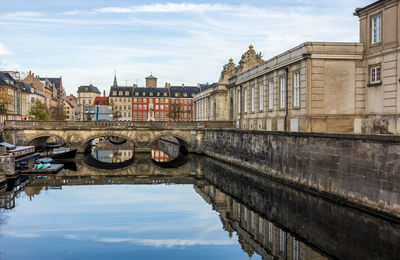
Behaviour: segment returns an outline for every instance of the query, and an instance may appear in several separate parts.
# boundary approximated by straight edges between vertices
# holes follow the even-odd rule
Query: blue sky
[[[145,77],[152,73],[159,78],[158,87],[163,87],[165,82],[187,85],[217,81],[223,65],[232,57],[236,63],[251,44],[268,59],[306,41],[359,41],[358,19],[352,15],[355,8],[370,4],[374,0],[312,0],[192,1],[116,1],[46,0],[42,1],[20,0],[1,0],[2,6],[0,13],[0,69],[27,71],[31,70],[41,76],[63,76],[64,87],[68,93],[76,93],[76,89],[81,85],[91,83],[108,92],[116,69],[120,85],[137,83],[142,87]]]
[[[61,190],[43,190],[31,199],[23,193],[16,198],[16,208],[0,214],[0,221],[4,215],[4,222],[0,224],[0,259],[190,259],[248,259],[247,254],[241,248],[236,234],[230,240],[228,232],[224,231],[218,213],[195,192],[192,185],[105,185],[103,186],[63,186]],[[252,259],[261,259],[256,254]]]

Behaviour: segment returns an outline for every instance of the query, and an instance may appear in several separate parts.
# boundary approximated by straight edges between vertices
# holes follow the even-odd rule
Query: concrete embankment
[[[206,129],[204,137],[204,153],[208,156],[254,170],[276,179],[306,190],[356,206],[380,215],[400,219],[400,136],[378,136],[308,133],[294,133],[238,130],[228,129]]]

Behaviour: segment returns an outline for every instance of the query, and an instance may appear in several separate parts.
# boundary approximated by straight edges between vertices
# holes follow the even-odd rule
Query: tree
[[[183,106],[178,99],[175,102],[170,105],[170,110],[171,111],[167,112],[167,117],[173,119],[175,121],[177,121],[181,119],[182,118],[183,110]]]
[[[49,113],[45,105],[38,99],[36,99],[31,105],[31,106],[28,112],[28,117],[33,120],[46,121],[50,120],[49,119]]]
[[[52,107],[51,110],[51,120],[57,120],[55,121],[65,120],[65,114],[62,108],[58,107]]]

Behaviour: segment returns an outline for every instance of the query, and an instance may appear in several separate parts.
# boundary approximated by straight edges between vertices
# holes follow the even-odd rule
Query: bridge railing
[[[230,121],[203,121],[199,122],[191,121],[142,121],[38,121],[16,120],[7,120],[4,125],[4,129],[50,129],[94,129],[98,128],[105,129],[134,129],[138,128],[161,129],[170,129],[189,128],[193,129],[204,128],[230,128],[234,127],[234,123]]]

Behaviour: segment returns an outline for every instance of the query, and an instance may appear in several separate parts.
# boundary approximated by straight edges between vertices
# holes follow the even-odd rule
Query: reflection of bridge
[[[36,139],[42,139],[50,136],[57,137],[63,140],[69,147],[81,149],[85,149],[92,139],[101,136],[115,136],[127,139],[133,142],[136,147],[150,147],[150,144],[161,137],[170,136],[176,137],[190,152],[202,152],[202,141],[205,128],[225,128],[234,126],[232,122],[159,122],[147,121],[143,122],[123,121],[50,121],[46,122],[40,121],[6,121],[4,127],[4,137],[5,141],[18,145],[23,145],[30,144]]]
[[[94,159],[89,159],[86,157],[78,157],[75,161],[77,168],[77,172],[71,171],[64,174],[57,174],[61,176],[66,175],[69,177],[96,176],[98,177],[109,176],[156,176],[160,177],[165,176],[173,177],[180,176],[193,176],[199,173],[196,169],[197,157],[188,157],[186,163],[176,168],[163,168],[153,162],[151,157],[148,153],[143,155],[136,155],[132,160],[128,160],[126,164],[122,163],[113,164],[109,163],[109,165],[120,165],[124,167],[110,168],[104,168],[104,164]]]
[[[137,164],[118,170],[101,170],[85,165],[85,161],[77,161],[78,172],[68,172],[44,178],[31,178],[25,189],[26,194],[30,196],[40,193],[43,186],[85,185],[120,184],[192,184],[194,189],[218,212],[224,229],[230,237],[236,231],[243,250],[251,255],[255,252],[262,256],[262,259],[324,259],[328,258],[349,259],[397,259],[400,254],[400,226],[359,211],[333,203],[269,179],[209,158],[199,157],[194,155],[189,157],[188,163],[178,169],[161,169],[148,160],[149,156],[137,159],[136,163],[149,165],[136,170]],[[12,194],[8,194],[3,207],[13,207],[13,202],[19,190]]]

